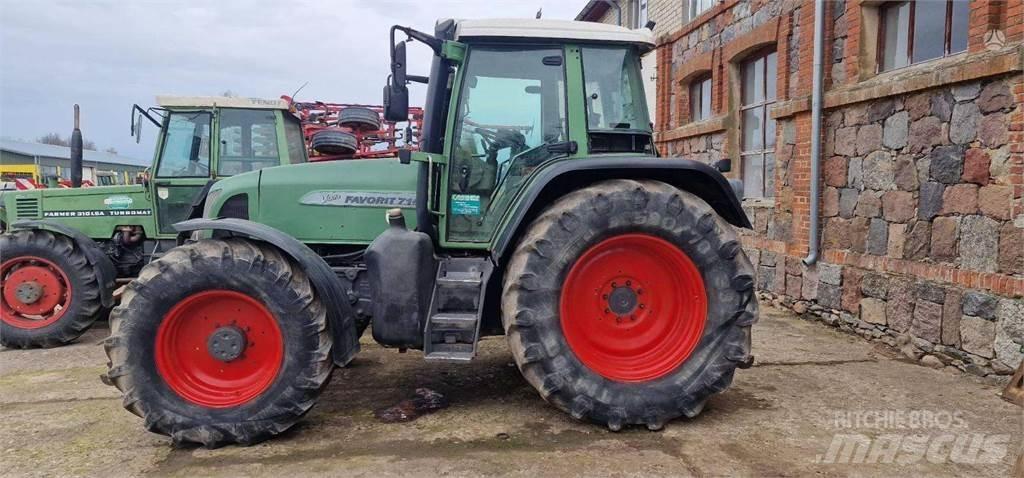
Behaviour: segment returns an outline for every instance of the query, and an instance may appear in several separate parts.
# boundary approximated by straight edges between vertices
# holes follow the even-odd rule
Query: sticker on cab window
[[[451,211],[453,215],[464,215],[479,216],[481,213],[481,200],[479,195],[463,194],[454,194],[451,198]]]

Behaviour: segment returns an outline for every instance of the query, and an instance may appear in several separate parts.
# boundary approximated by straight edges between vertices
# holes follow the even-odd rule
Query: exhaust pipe
[[[83,166],[83,143],[82,134],[80,128],[80,121],[79,104],[74,104],[74,127],[71,138],[70,147],[70,157],[71,179],[72,187],[77,188],[82,186]]]

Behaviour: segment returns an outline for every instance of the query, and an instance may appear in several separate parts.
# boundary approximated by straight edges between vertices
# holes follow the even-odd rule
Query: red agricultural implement
[[[403,128],[399,128],[398,122],[382,120],[383,107],[374,105],[331,103],[318,101],[308,102],[298,102],[287,96],[280,97],[290,104],[290,109],[301,119],[303,133],[307,146],[310,161],[324,161],[346,159],[364,159],[396,156],[400,146],[416,150],[423,119],[423,108],[409,108],[408,121]]]

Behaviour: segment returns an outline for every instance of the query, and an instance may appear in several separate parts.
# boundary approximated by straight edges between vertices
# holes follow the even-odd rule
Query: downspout
[[[818,262],[820,253],[820,207],[821,131],[823,103],[822,85],[823,77],[824,22],[825,4],[824,0],[817,0],[815,4],[814,21],[813,62],[812,83],[811,126],[810,175],[809,252],[802,262],[810,267]]]

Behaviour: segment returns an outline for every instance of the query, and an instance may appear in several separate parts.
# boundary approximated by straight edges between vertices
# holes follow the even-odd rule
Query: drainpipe
[[[824,21],[825,1],[817,0],[815,4],[814,21],[813,64],[812,83],[811,125],[810,178],[810,201],[809,251],[807,256],[803,259],[803,263],[808,266],[816,264],[819,259],[820,236],[820,207],[821,131],[823,103],[822,85],[823,77]]]
[[[620,6],[617,1],[611,0],[601,0],[605,3],[615,8],[617,12],[617,25],[622,27],[622,11]]]

